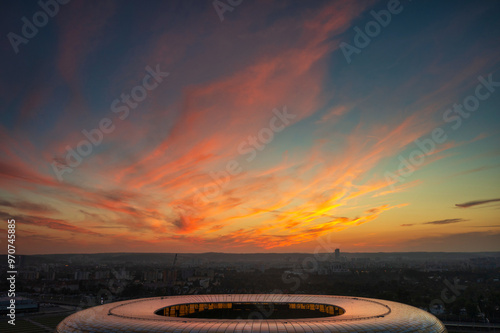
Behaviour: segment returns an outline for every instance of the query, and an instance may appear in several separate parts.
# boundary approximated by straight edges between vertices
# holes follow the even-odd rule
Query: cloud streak
[[[40,213],[58,213],[58,211],[54,208],[49,205],[45,204],[31,203],[33,202],[25,201],[16,201],[12,202],[5,200],[1,200],[0,198],[0,206],[11,208],[22,211]]]
[[[500,198],[498,198],[494,199],[480,200],[465,202],[466,203],[457,204],[454,206],[461,208],[468,208],[489,203],[496,202],[500,202]]]
[[[424,224],[429,225],[441,225],[457,223],[467,221],[466,219],[458,218],[454,218],[452,219],[448,219],[432,221],[423,223]]]
[[[401,224],[402,227],[409,227],[417,225],[444,225],[458,223],[468,221],[467,219],[459,218],[455,218],[451,219],[446,219],[433,221],[425,222],[418,224]]]
[[[15,217],[18,222],[25,225],[34,225],[34,226],[47,228],[55,230],[88,235],[95,236],[101,236],[100,234],[85,228],[79,227],[61,220],[53,219],[37,216],[19,215]],[[4,219],[9,219],[13,218],[12,215],[8,214],[5,212],[0,211],[0,216]]]

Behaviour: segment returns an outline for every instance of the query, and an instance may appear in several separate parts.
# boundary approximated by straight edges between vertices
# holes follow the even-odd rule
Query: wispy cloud
[[[62,220],[48,218],[37,216],[19,215],[15,217],[17,220],[22,221],[23,224],[28,225],[32,225],[56,230],[61,231],[65,231],[75,233],[85,234],[89,235],[100,236],[100,234],[92,231],[88,229],[74,225]],[[4,212],[0,211],[0,216],[4,219],[8,219],[13,216]]]
[[[448,219],[432,221],[423,223],[424,224],[440,225],[457,223],[467,221],[466,219],[458,218],[454,218],[452,219]]]
[[[495,199],[479,200],[466,202],[464,203],[454,205],[457,207],[464,208],[466,208],[473,207],[479,205],[481,205],[494,202],[498,202],[500,201],[500,197]]]
[[[467,219],[458,218],[454,218],[452,219],[446,219],[433,221],[425,222],[417,224],[402,224],[399,226],[405,227],[409,227],[417,225],[443,225],[456,223],[468,221]]]
[[[489,165],[467,170],[453,174],[451,177],[462,176],[460,175],[465,175],[478,172],[496,168],[500,167],[500,164],[497,164],[493,165]]]
[[[58,211],[50,205],[46,204],[40,204],[22,200],[15,201],[1,200],[0,198],[0,206],[7,207],[22,211],[40,213],[57,213]]]

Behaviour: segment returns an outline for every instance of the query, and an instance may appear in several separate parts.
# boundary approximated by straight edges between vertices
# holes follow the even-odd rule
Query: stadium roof
[[[418,308],[390,301],[364,298],[337,296],[313,295],[251,294],[225,295],[199,295],[147,298],[106,304],[78,312],[68,317],[59,324],[56,331],[60,333],[79,332],[205,332],[323,332],[419,332],[439,333],[446,332],[444,325],[432,315]],[[337,316],[317,318],[275,319],[207,319],[163,316],[154,313],[166,307],[182,304],[209,303],[226,303],[224,302],[275,303],[308,303],[333,305],[344,309],[345,313]]]

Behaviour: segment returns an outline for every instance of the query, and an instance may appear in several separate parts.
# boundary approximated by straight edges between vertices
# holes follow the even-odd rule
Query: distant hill
[[[58,263],[87,264],[92,263],[101,264],[124,263],[138,264],[142,263],[146,264],[150,264],[154,263],[168,265],[172,263],[174,258],[175,253],[99,253],[95,254],[60,254],[38,255],[29,255],[21,256],[22,264],[25,265],[45,263]],[[285,263],[292,263],[301,262],[307,258],[314,257],[314,254],[306,253],[252,253],[242,254],[209,252],[210,253],[178,253],[178,263],[200,264],[219,263]],[[371,260],[407,260],[418,261],[467,260],[475,258],[500,257],[500,252],[404,252],[356,253],[347,253],[341,252],[341,257],[345,257],[349,261],[358,258],[368,258]],[[325,258],[325,253],[317,254],[318,258]],[[2,262],[7,262],[6,255],[2,255]],[[330,254],[332,259],[334,254]]]

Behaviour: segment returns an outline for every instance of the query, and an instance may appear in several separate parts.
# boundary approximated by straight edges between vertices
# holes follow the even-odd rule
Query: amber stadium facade
[[[237,295],[198,295],[148,298],[111,303],[87,309],[76,313],[63,320],[56,329],[57,333],[82,332],[200,332],[269,332],[295,332],[413,332],[446,333],[445,327],[437,318],[423,310],[399,303],[384,300],[341,296],[311,295],[260,294],[239,294]]]

